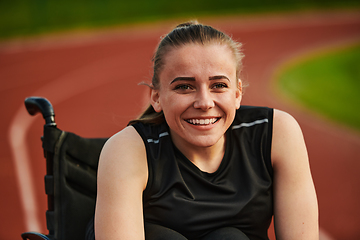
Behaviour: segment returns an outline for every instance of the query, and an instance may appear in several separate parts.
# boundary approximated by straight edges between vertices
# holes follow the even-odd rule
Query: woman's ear
[[[152,106],[156,112],[161,112],[162,110],[161,103],[160,105],[160,100],[159,91],[157,89],[151,88],[150,97],[150,102]]]
[[[241,102],[242,98],[243,91],[242,87],[242,83],[241,79],[238,79],[238,86],[236,92],[236,109],[239,109],[240,107]]]

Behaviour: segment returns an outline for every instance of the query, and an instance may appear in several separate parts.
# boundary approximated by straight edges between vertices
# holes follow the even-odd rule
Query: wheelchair
[[[22,240],[78,240],[85,239],[86,229],[87,225],[94,215],[97,189],[97,175],[98,161],[101,149],[108,138],[83,138],[73,133],[60,130],[55,122],[55,117],[54,110],[51,104],[47,99],[39,97],[30,97],[25,99],[25,105],[27,110],[30,115],[41,113],[45,121],[43,135],[41,139],[46,161],[45,190],[47,197],[48,208],[46,212],[46,222],[49,233],[45,234],[34,232],[26,232],[21,234]]]

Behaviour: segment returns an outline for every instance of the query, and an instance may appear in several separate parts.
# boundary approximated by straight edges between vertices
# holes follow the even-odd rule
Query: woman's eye
[[[227,84],[223,83],[217,83],[213,85],[213,88],[218,89],[227,88],[228,87]]]
[[[179,85],[178,84],[175,88],[175,90],[187,90],[191,89],[191,86],[183,84]]]

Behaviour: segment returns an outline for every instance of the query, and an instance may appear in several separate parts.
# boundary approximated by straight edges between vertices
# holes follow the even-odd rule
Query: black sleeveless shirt
[[[144,141],[147,153],[149,176],[147,186],[143,193],[144,221],[161,225],[172,229],[180,233],[189,239],[197,239],[218,228],[229,226],[238,228],[252,240],[268,239],[267,232],[273,213],[273,193],[272,189],[273,173],[271,162],[271,151],[273,108],[242,106],[237,112],[233,123],[226,133],[226,147],[223,159],[217,171],[213,173],[203,172],[182,154],[172,143],[169,130],[166,123],[159,125],[145,125],[139,122],[133,125]]]

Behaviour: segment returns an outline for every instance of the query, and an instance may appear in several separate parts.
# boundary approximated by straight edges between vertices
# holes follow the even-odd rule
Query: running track
[[[0,184],[1,188],[0,207],[0,240],[20,239],[20,233],[27,230],[36,230],[46,233],[45,221],[46,199],[43,187],[43,177],[45,173],[45,164],[42,154],[40,139],[43,122],[41,118],[28,116],[23,105],[24,98],[33,95],[44,96],[52,102],[55,108],[57,124],[60,128],[87,137],[102,137],[109,136],[125,126],[128,120],[136,116],[142,109],[147,98],[147,88],[136,84],[150,80],[151,72],[151,57],[160,35],[166,33],[174,23],[162,23],[146,26],[92,33],[52,36],[22,41],[14,41],[0,44],[0,99],[1,119]],[[344,45],[360,40],[360,11],[348,13],[314,13],[280,16],[210,19],[199,19],[200,21],[220,28],[244,44],[245,59],[243,77],[250,83],[242,104],[264,105],[282,109],[289,112],[297,118],[303,130],[308,148],[312,170],[318,196],[321,228],[330,238],[323,237],[322,239],[353,240],[360,239],[360,175],[360,135],[346,128],[321,119],[305,110],[287,103],[273,88],[272,77],[277,68],[289,59],[321,49],[326,49]]]

